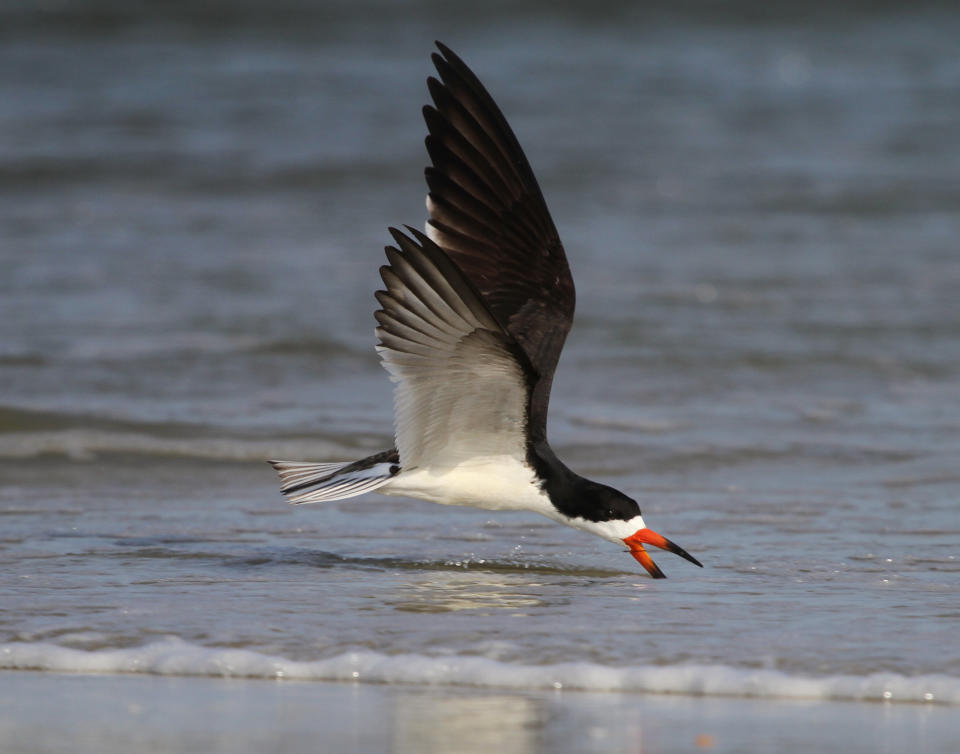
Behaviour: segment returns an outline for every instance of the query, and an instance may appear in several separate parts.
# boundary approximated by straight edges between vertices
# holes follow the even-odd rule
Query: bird
[[[422,107],[428,133],[425,142],[431,164],[425,169],[427,218],[425,230],[389,228],[395,245],[385,247],[387,262],[379,271],[385,288],[376,292],[376,350],[394,386],[394,447],[354,462],[328,463],[269,461],[281,478],[281,491],[293,505],[352,498],[372,491],[494,511],[527,510],[625,547],[654,579],[666,578],[643,545],[664,549],[702,567],[687,551],[646,526],[637,502],[618,490],[576,474],[559,459],[547,441],[547,413],[554,373],[574,316],[575,289],[566,254],[536,178],[515,135],[497,104],[471,69],[448,47],[438,41],[431,58],[438,74],[426,80],[432,103]]]

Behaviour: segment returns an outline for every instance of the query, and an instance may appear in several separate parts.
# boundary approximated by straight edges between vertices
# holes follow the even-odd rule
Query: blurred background
[[[609,376],[634,383],[629,399],[649,404],[695,400],[735,381],[743,391],[817,381],[825,399],[847,400],[879,382],[925,389],[959,368],[960,18],[952,3],[516,3],[239,1],[134,3],[108,0],[8,1],[0,13],[0,455],[172,447],[171,435],[187,441],[189,454],[256,456],[271,451],[259,438],[324,433],[383,444],[391,404],[372,347],[372,308],[386,225],[423,223],[423,105],[432,41],[441,38],[474,67],[505,110],[529,155],[567,246],[581,295],[572,348],[591,361],[589,338],[631,343],[629,370]],[[556,385],[580,402],[604,401],[610,390],[592,374],[579,389],[563,369]],[[255,451],[234,442],[255,438]],[[18,432],[45,429],[31,440]]]

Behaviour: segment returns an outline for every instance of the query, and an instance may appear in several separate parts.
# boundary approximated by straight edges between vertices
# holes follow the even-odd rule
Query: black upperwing
[[[528,431],[532,440],[545,439],[547,410],[552,379],[565,340],[572,323],[575,305],[575,290],[566,255],[538,184],[516,137],[495,102],[471,70],[451,50],[437,42],[441,55],[434,53],[432,59],[441,79],[429,78],[427,83],[435,106],[424,106],[423,113],[429,132],[425,142],[433,165],[425,170],[428,187],[429,235],[457,264],[482,295],[491,312],[524,350],[537,374],[531,397]]]

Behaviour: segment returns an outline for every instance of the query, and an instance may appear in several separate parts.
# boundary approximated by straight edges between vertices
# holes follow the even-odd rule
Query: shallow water
[[[7,673],[0,677],[0,708],[19,724],[2,739],[9,750],[24,754],[59,753],[68,734],[71,751],[86,753],[195,751],[216,752],[306,751],[318,749],[339,752],[391,751],[400,754],[455,751],[472,754],[500,751],[516,753],[597,754],[651,752],[670,754],[704,750],[717,754],[738,754],[743,751],[802,752],[829,750],[842,740],[844,751],[860,754],[893,754],[918,745],[925,754],[953,754],[956,747],[954,708],[931,705],[883,705],[850,703],[702,698],[597,692],[431,688],[418,684],[268,683],[231,679]]]
[[[88,17],[67,2],[46,12],[0,11],[0,259],[0,667],[427,683],[959,703],[960,443],[960,66],[955,51],[960,15],[948,12],[792,15],[778,19],[650,12],[583,19],[546,7],[478,19],[416,5],[368,23],[359,10],[299,8],[266,15],[254,5],[213,12],[171,6],[161,19],[102,2]],[[536,517],[462,510],[376,497],[295,510],[284,504],[265,458],[352,459],[392,443],[389,384],[373,353],[372,313],[387,226],[423,221],[421,105],[432,37],[443,37],[476,69],[502,105],[527,149],[567,247],[579,291],[577,320],[555,383],[550,439],[570,467],[619,487],[639,501],[647,522],[703,560],[703,571],[666,554],[656,558],[670,579],[653,583],[623,551]]]

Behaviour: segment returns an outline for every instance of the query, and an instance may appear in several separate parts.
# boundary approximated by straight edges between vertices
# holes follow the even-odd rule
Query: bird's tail
[[[354,497],[381,487],[400,471],[397,450],[380,453],[354,463],[321,463],[278,461],[274,460],[268,461],[280,476],[282,492],[292,504],[316,503]]]

